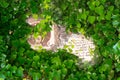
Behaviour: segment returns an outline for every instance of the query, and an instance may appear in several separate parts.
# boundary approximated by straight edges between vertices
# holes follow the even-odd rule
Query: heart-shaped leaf
[[[17,70],[17,71],[16,75],[20,77],[23,77],[23,73],[24,69],[21,67],[20,66]]]
[[[40,73],[36,73],[38,72],[34,73],[33,73],[32,77],[33,75],[33,80],[39,80],[41,76]]]
[[[101,5],[95,8],[95,12],[100,15],[103,15],[104,13],[104,7]]]
[[[33,57],[34,62],[35,61],[37,61],[41,58],[37,55]]]
[[[89,16],[88,19],[88,20],[92,25],[95,21],[95,16]]]

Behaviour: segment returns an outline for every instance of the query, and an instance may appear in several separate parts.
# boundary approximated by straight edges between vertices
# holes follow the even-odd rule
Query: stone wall
[[[95,46],[93,43],[92,40],[93,39],[87,38],[83,35],[81,34],[75,34],[73,33],[67,34],[65,30],[65,27],[60,26],[55,24],[54,24],[50,27],[52,28],[51,32],[48,33],[42,41],[41,36],[37,36],[39,37],[35,39],[33,36],[34,35],[30,35],[29,39],[28,37],[28,42],[31,46],[32,49],[37,50],[40,48],[41,48],[40,46],[42,46],[42,48],[47,49],[47,50],[51,50],[55,51],[60,48],[65,49],[69,52],[70,52],[75,55],[82,59],[83,62],[86,61],[90,62],[90,60],[91,62],[94,55],[93,50],[94,52]],[[28,24],[32,26],[34,26],[40,22],[40,20],[36,20],[32,18],[28,18],[27,21]]]

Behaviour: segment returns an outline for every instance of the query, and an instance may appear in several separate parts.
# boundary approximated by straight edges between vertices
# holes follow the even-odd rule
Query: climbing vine
[[[32,80],[43,80],[41,79],[49,80],[47,79],[54,80],[120,80],[119,74],[120,72],[120,0],[76,0],[40,0],[0,0],[0,80],[25,80],[28,78]],[[39,28],[43,28],[43,35],[45,35],[45,33],[50,31],[50,28],[48,29],[52,22],[54,22],[61,25],[66,26],[66,31],[70,31],[75,33],[79,33],[83,34],[92,38],[96,46],[96,50],[93,52],[99,56],[98,61],[100,62],[99,63],[93,66],[88,65],[87,69],[86,67],[81,69],[78,65],[78,58],[75,56],[70,54],[65,50],[59,50],[56,52],[49,51],[43,50],[38,52],[31,49],[29,44],[27,42],[27,38],[29,34],[34,33],[35,35],[39,35],[40,31],[39,32]],[[35,28],[31,28],[26,22],[26,19],[30,16],[34,16],[32,17],[37,18],[39,17],[43,19],[42,23],[38,24]]]

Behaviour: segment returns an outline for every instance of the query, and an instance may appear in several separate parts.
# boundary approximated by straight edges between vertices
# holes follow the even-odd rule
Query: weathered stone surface
[[[66,50],[72,52],[72,53],[80,58],[82,58],[82,61],[91,61],[93,57],[93,52],[95,48],[95,46],[90,38],[85,38],[85,36],[81,34],[73,34],[75,33],[67,34],[65,31],[65,27],[59,26],[55,24],[54,23],[51,27],[52,29],[50,33],[48,33],[44,39],[41,39],[41,38],[39,35],[37,39],[34,39],[32,35],[30,36],[32,37],[28,38],[28,43],[32,46],[30,47],[36,50],[39,49],[39,46],[42,46],[44,49],[56,51],[57,49],[61,48],[68,49]],[[39,20],[34,20],[36,19],[29,18],[27,21],[27,23],[31,25],[32,26],[33,26],[40,22]]]

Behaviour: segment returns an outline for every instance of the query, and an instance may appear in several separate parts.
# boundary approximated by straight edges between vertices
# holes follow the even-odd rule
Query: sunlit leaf
[[[96,6],[99,6],[100,5],[100,1],[97,0],[95,3]]]
[[[103,5],[106,1],[107,0],[101,0],[101,2]]]
[[[23,77],[23,70],[25,70],[21,67],[20,66],[17,70],[17,71],[16,75],[20,77]]]
[[[117,80],[120,80],[120,77],[118,77]]]
[[[120,23],[119,21],[115,20],[112,22],[113,26],[117,27]]]
[[[38,14],[32,14],[32,15],[34,19],[38,19]]]
[[[87,17],[89,13],[88,11],[84,11],[81,15],[81,18],[85,20],[86,20]]]
[[[37,61],[41,58],[40,57],[36,55],[36,56],[33,57],[34,62],[35,61]]]
[[[59,57],[55,57],[52,59],[52,63],[56,64],[57,66],[61,64],[61,61]]]
[[[110,11],[106,13],[108,14],[104,17],[108,20],[112,19],[111,18],[111,12]]]
[[[109,8],[109,11],[113,11],[114,10],[114,6],[107,7]]]
[[[14,73],[16,73],[17,69],[17,67],[16,66],[12,66],[11,68],[11,72]]]
[[[95,8],[95,12],[100,15],[103,15],[104,13],[104,7],[101,5]]]
[[[115,53],[119,54],[120,50],[120,41],[119,41],[113,46],[113,50],[114,48]]]
[[[91,24],[93,24],[95,20],[95,16],[90,16],[89,15],[88,20]]]
[[[33,73],[32,77],[33,75],[33,80],[39,80],[41,76],[40,73],[36,73],[38,72],[34,73]]]

